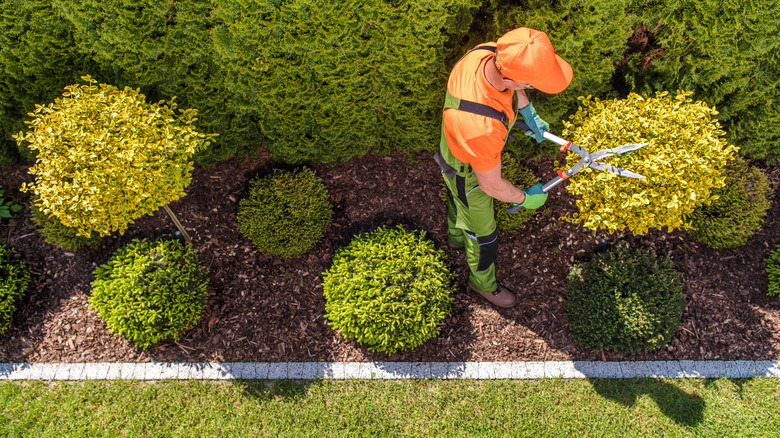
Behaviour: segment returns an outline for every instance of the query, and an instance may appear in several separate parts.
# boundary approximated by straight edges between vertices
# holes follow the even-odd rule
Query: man
[[[519,28],[506,33],[495,43],[485,43],[471,50],[454,67],[449,78],[445,102],[440,149],[435,158],[442,168],[443,177],[448,190],[448,245],[453,248],[465,248],[467,260],[470,269],[469,287],[494,304],[501,307],[512,307],[516,301],[515,293],[498,284],[495,275],[495,260],[498,247],[496,225],[493,209],[493,198],[531,209],[542,207],[547,197],[539,183],[523,191],[502,178],[500,156],[508,135],[507,122],[511,127],[519,113],[531,130],[525,132],[540,142],[549,125],[538,117],[526,94],[526,90],[536,89],[546,93],[559,93],[568,86],[572,77],[572,70],[568,63],[556,55],[547,35],[543,32],[527,28]],[[517,112],[512,106],[514,94],[517,100]]]

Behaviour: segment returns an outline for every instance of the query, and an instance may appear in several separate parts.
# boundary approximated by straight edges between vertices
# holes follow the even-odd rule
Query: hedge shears
[[[599,162],[598,160],[617,154],[633,151],[642,148],[650,143],[641,143],[627,144],[610,149],[606,149],[591,153],[570,141],[561,138],[544,130],[543,135],[545,139],[555,143],[559,145],[562,152],[571,151],[576,153],[581,157],[575,165],[566,170],[557,170],[558,176],[543,185],[542,189],[545,193],[562,182],[578,172],[584,167],[591,167],[597,169],[614,173],[620,176],[643,179],[647,177],[626,169]],[[530,127],[522,121],[516,121],[514,126],[522,130],[529,131]],[[515,205],[505,210],[509,213],[513,213],[523,208],[519,205]]]

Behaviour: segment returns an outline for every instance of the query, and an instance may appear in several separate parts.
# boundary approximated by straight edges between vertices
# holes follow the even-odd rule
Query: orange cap
[[[495,60],[496,67],[503,76],[516,82],[527,84],[545,93],[558,93],[564,90],[572,80],[572,69],[570,65],[556,54],[546,33],[528,28],[518,28],[507,33],[498,39]]]

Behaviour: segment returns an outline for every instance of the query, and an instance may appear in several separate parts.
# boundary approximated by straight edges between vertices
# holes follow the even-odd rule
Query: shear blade
[[[646,178],[645,176],[631,171],[623,168],[613,166],[608,164],[597,162],[590,163],[590,167],[597,169],[614,173],[620,176],[627,177],[643,179]]]
[[[650,143],[637,143],[633,144],[627,144],[613,148],[609,150],[613,153],[624,153],[630,151],[636,150],[648,145]]]
[[[606,149],[592,153],[591,157],[594,161],[611,156],[617,154],[624,153],[639,149],[643,147],[648,145],[650,143],[637,143],[633,144],[627,144],[610,149]]]

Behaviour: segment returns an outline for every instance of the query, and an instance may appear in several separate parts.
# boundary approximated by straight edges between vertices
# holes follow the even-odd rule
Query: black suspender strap
[[[496,48],[495,46],[491,46],[484,45],[480,46],[477,46],[470,50],[469,52],[476,50],[487,50],[491,51],[495,53],[496,52]]]
[[[460,99],[457,109],[463,111],[489,117],[498,120],[506,125],[507,123],[507,118],[504,113],[494,108],[487,105],[471,101]]]

